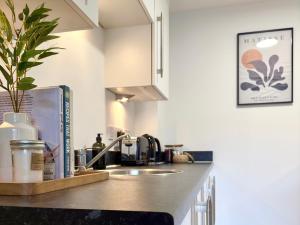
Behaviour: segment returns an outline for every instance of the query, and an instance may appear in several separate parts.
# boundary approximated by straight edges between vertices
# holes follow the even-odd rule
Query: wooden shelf
[[[84,185],[98,182],[106,180],[109,178],[109,172],[104,171],[97,172],[85,175],[76,176],[68,178],[61,179],[36,183],[0,183],[0,195],[13,196],[26,196],[42,194],[55,191],[76,187]]]

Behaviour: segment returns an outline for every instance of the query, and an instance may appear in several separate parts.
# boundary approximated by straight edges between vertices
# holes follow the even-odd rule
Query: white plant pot
[[[0,182],[13,182],[12,154],[10,146],[10,140],[37,140],[37,129],[32,126],[29,117],[26,113],[4,113],[3,118],[3,122],[0,126]]]

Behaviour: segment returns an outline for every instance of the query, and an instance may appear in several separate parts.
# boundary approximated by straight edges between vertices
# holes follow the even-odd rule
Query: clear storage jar
[[[12,153],[13,165],[13,181],[17,183],[31,183],[42,182],[43,180],[44,160],[44,156],[43,151],[44,153],[45,144],[43,141],[29,140],[11,140],[10,143]]]

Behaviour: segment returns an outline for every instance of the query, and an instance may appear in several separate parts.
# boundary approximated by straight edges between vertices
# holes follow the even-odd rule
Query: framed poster
[[[238,105],[268,104],[283,103],[293,103],[293,28],[286,28],[284,29],[268,30],[255,32],[239,33],[237,36],[237,49],[238,53],[237,74],[237,83],[238,87],[237,100]]]

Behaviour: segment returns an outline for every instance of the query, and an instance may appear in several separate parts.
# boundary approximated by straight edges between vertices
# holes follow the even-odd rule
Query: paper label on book
[[[44,158],[43,154],[37,153],[32,153],[31,156],[31,170],[43,170],[44,168]]]

